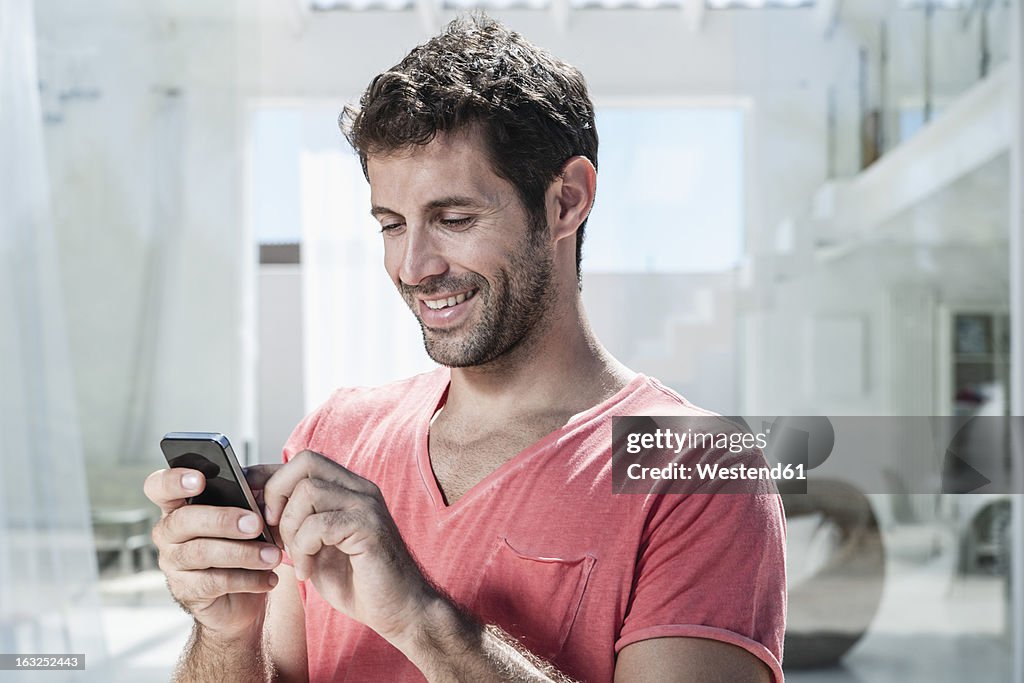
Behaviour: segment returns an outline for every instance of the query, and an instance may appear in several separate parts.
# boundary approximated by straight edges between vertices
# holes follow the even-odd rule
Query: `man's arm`
[[[199,621],[194,621],[192,634],[180,658],[172,679],[173,683],[185,683],[205,681],[242,681],[263,683],[268,680],[270,672],[261,649],[261,634],[257,628],[246,634],[238,634],[226,641],[204,628]]]
[[[483,626],[445,597],[440,595],[430,604],[425,606],[418,621],[411,624],[406,632],[392,640],[392,644],[404,654],[430,681],[487,680],[491,681],[572,683],[572,679],[556,670],[553,666],[526,650],[511,636],[496,626]]]
[[[304,611],[293,570],[289,566],[281,564],[274,570],[279,578],[278,585],[268,595],[267,610],[261,634],[258,624],[249,632],[226,641],[207,631],[197,621],[174,675],[173,681],[247,681],[291,683],[308,681],[308,664],[305,636]]]
[[[253,623],[252,627],[227,639],[203,627],[201,623],[196,621],[190,638],[182,654],[172,680],[178,683],[197,681],[241,681],[287,683],[308,681],[308,664],[305,635],[304,612],[293,569],[283,563],[274,570],[279,578],[278,583],[268,595],[265,618]]]
[[[277,547],[253,540],[263,528],[260,517],[245,509],[186,504],[187,499],[204,490],[206,480],[201,472],[180,468],[156,471],[147,478],[144,487],[146,495],[161,508],[162,516],[153,529],[152,537],[159,551],[159,561],[174,600],[194,619],[194,630],[173,678],[177,681],[263,681],[267,675],[266,662],[260,647],[266,607],[266,596],[279,581],[272,569],[280,562],[281,554]]]
[[[495,626],[483,626],[443,598],[426,613],[433,616],[411,631],[400,649],[431,680],[551,681],[555,683],[571,683],[571,679],[525,649],[510,636]],[[624,647],[616,660],[615,683],[673,682],[678,683],[771,683],[772,677],[767,666],[753,655],[740,647],[709,639],[670,637],[640,641]],[[281,581],[270,594],[263,636],[263,652],[267,663],[262,670],[271,672],[272,681],[284,683],[309,680],[303,607],[292,567],[282,564],[275,570]],[[248,650],[240,643],[233,644],[228,654],[217,650],[216,643],[210,643],[206,655],[194,658],[192,663],[217,662],[216,672],[197,671],[192,680],[208,680],[214,675],[225,680],[223,663],[231,661],[232,653],[258,651],[255,641]]]
[[[570,683],[571,679],[527,651],[507,634],[494,626],[481,626],[442,597],[426,611],[423,621],[411,628],[407,635],[392,642],[424,673],[429,681],[489,680],[493,681]],[[735,645],[703,638],[667,637],[640,641],[624,647],[616,660],[615,683],[771,683],[772,677],[769,668],[754,655]]]
[[[297,581],[292,567],[282,563],[275,570],[280,578],[279,583],[269,595],[266,620],[263,632],[263,654],[269,661],[271,680],[282,683],[303,682],[308,681],[308,659],[306,641],[304,608],[299,594]]]
[[[771,683],[772,675],[768,666],[754,655],[740,647],[727,643],[710,639],[679,637],[668,637],[644,640],[627,645],[619,653],[616,663],[615,683],[669,682],[674,683]]]

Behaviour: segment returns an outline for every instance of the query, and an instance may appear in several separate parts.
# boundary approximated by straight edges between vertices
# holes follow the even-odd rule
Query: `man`
[[[343,121],[371,186],[372,213],[381,225],[386,271],[419,320],[428,354],[444,368],[383,388],[341,390],[298,426],[285,448],[285,465],[251,468],[249,481],[263,493],[266,520],[288,552],[253,541],[263,522],[242,510],[183,505],[204,483],[198,472],[180,469],[155,472],[146,482],[147,494],[165,513],[153,533],[172,594],[195,619],[195,631],[179,667],[179,680],[408,680],[779,681],[785,602],[782,513],[777,495],[612,495],[610,472],[612,414],[707,414],[659,384],[622,366],[597,342],[588,325],[580,300],[579,269],[584,226],[595,196],[597,143],[592,106],[581,74],[489,19],[459,20],[369,85],[358,111],[347,111]],[[358,325],[360,302],[352,293],[352,321]]]

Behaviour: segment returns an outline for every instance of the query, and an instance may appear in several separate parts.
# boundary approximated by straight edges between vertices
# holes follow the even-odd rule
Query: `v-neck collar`
[[[427,401],[416,422],[417,432],[415,441],[416,459],[421,479],[436,513],[444,517],[452,515],[469,506],[496,482],[515,470],[524,466],[537,454],[546,450],[555,442],[579,428],[603,416],[648,381],[647,376],[639,373],[626,385],[610,397],[586,410],[572,416],[565,424],[540,438],[507,460],[475,484],[453,503],[446,503],[432,468],[429,451],[429,430],[434,417],[446,403],[451,383],[451,375],[449,369],[446,373],[447,380],[434,396],[434,400]]]

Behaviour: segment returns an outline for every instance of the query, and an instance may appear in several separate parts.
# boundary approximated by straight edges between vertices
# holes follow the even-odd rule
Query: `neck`
[[[543,411],[566,412],[571,415],[584,411],[616,393],[636,375],[615,359],[596,339],[583,311],[578,291],[574,288],[567,315],[550,311],[546,321],[506,354],[485,365],[453,369],[446,410],[458,414],[522,415]]]

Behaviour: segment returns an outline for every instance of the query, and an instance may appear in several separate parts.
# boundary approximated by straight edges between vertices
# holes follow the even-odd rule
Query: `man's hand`
[[[366,625],[394,644],[406,640],[422,622],[425,610],[439,598],[437,591],[424,576],[405,545],[376,485],[317,453],[303,450],[284,466],[259,466],[250,468],[251,480],[263,489],[266,521],[275,526],[293,562],[296,576],[300,580],[309,579],[323,598],[335,609]]]
[[[259,516],[245,509],[186,504],[187,499],[200,493],[207,483],[201,472],[183,467],[156,471],[145,480],[145,495],[161,509],[162,515],[151,534],[159,552],[159,565],[166,575],[169,588],[176,601],[191,615],[207,634],[224,641],[253,636],[261,630],[266,604],[266,595],[278,582],[273,570],[280,562],[282,552],[273,545],[252,541],[262,530],[263,523]]]

